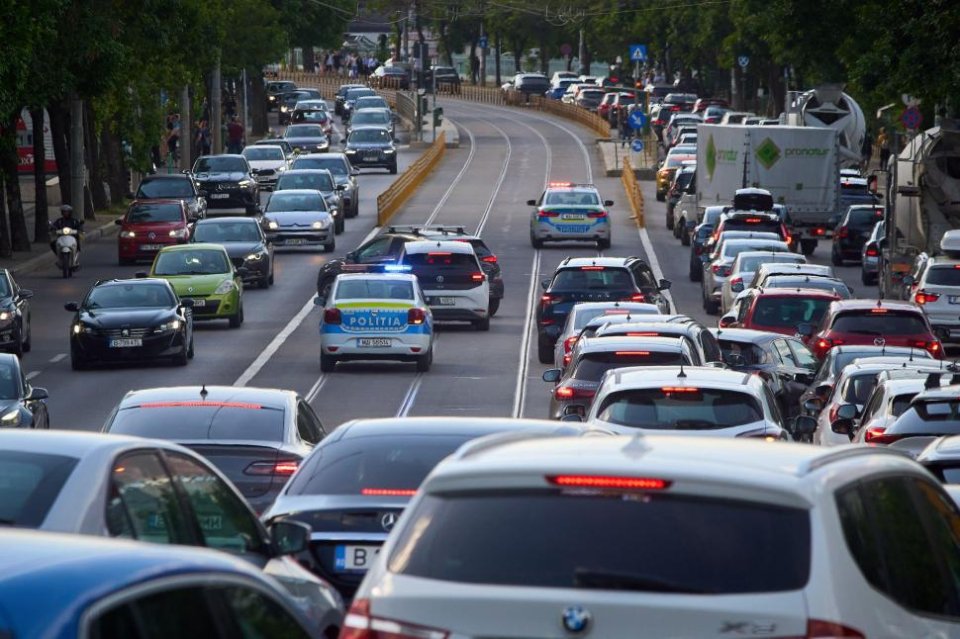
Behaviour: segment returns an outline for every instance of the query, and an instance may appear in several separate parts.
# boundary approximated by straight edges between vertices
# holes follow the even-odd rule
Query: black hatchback
[[[858,261],[862,259],[863,247],[877,222],[882,221],[884,216],[884,206],[869,204],[856,204],[848,207],[834,232],[832,245],[831,260],[834,266],[842,266],[846,260]]]

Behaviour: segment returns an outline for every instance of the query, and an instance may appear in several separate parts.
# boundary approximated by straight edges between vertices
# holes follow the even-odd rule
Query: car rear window
[[[810,522],[806,510],[737,500],[653,492],[638,494],[567,489],[433,495],[424,496],[398,540],[388,563],[390,572],[451,582],[556,588],[572,588],[702,594],[729,594],[789,591],[803,588],[808,579],[810,563]]]
[[[348,171],[348,167],[344,159],[337,157],[330,157],[323,154],[312,154],[298,157],[294,162],[293,169],[324,169],[329,171],[334,175],[347,175]]]
[[[917,394],[917,392],[911,392],[898,395],[892,399],[890,412],[893,417],[900,417],[909,407],[912,400]]]
[[[357,299],[388,299],[413,300],[413,287],[411,282],[406,281],[363,279],[351,279],[339,283],[336,292],[336,300]]]
[[[180,203],[151,203],[149,204],[135,204],[129,210],[126,217],[126,221],[130,223],[152,223],[175,222],[183,221],[184,217]]]
[[[481,434],[445,434],[425,433],[421,434],[348,437],[324,446],[311,456],[305,466],[292,480],[287,493],[294,495],[342,494],[347,495],[376,494],[381,495],[395,491],[402,493],[416,490],[433,467],[463,444]]]
[[[945,400],[941,401],[925,402],[911,405],[885,433],[889,435],[953,435],[960,434],[960,400]]]
[[[946,267],[933,267],[928,270],[925,281],[926,285],[956,286],[960,286],[960,264],[956,267],[952,266]]]
[[[37,528],[42,524],[51,506],[58,496],[61,489],[77,464],[79,460],[73,457],[41,453],[18,451],[0,450],[0,525],[28,528]]]
[[[193,187],[188,178],[181,179],[173,178],[159,178],[161,179],[146,180],[141,183],[136,194],[136,198],[169,198],[173,199],[184,198],[193,198],[195,194]]]
[[[239,440],[280,442],[284,440],[284,409],[243,402],[184,401],[149,401],[139,405],[120,409],[106,428],[107,432],[174,441],[199,440]]]
[[[852,375],[846,380],[843,392],[843,402],[855,404],[862,406],[865,405],[876,385],[877,379],[877,372],[868,372]]]
[[[871,229],[879,220],[883,218],[884,212],[882,208],[877,208],[873,209],[867,208],[858,208],[850,211],[847,223],[848,225],[866,229]]]
[[[403,259],[404,263],[409,265],[414,268],[421,267],[445,267],[476,270],[477,268],[476,258],[472,254],[464,253],[439,252],[419,253],[406,254]]]
[[[758,400],[750,394],[730,390],[687,387],[665,387],[626,390],[608,395],[599,409],[598,416],[600,420],[631,427],[664,430],[714,430],[753,423],[763,419],[763,411]]]
[[[761,264],[768,263],[803,263],[805,259],[803,256],[789,253],[783,253],[776,255],[769,255],[749,256],[740,259],[740,272],[751,272],[756,271]]]
[[[789,252],[780,242],[776,243],[765,244],[751,243],[725,243],[723,249],[723,257],[735,258],[739,253],[749,251]]]
[[[749,217],[747,218],[738,218],[728,219],[723,222],[723,231],[738,230],[744,230],[762,232],[774,232],[779,234],[781,231],[781,221],[757,217]]]
[[[917,313],[907,312],[896,312],[880,308],[861,311],[849,311],[838,314],[833,321],[831,330],[839,332],[880,336],[887,335],[906,335],[925,334],[929,332],[923,316]]]
[[[611,352],[593,353],[584,354],[578,361],[572,377],[578,380],[599,382],[603,375],[610,369],[638,366],[653,366],[691,364],[683,354],[675,352],[663,352],[637,349]]]
[[[764,281],[763,288],[770,289],[783,288],[794,289],[798,288],[809,289],[815,289],[827,291],[834,293],[841,299],[850,299],[852,295],[851,291],[843,281],[831,278],[817,277],[793,276],[771,276]]]
[[[795,297],[761,296],[757,299],[753,314],[751,318],[751,324],[763,326],[789,328],[795,327],[801,323],[818,324],[832,300],[828,298],[822,299]]]
[[[627,269],[619,268],[593,267],[585,267],[561,269],[557,272],[550,287],[551,291],[557,292],[570,291],[581,291],[587,289],[631,289],[635,286]]]

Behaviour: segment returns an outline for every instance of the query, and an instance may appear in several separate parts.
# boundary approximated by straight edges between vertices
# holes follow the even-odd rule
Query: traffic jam
[[[458,412],[455,399],[433,415],[367,415],[334,425],[313,401],[324,386],[341,381],[374,397],[387,377],[413,380],[404,402],[440,381],[439,348],[470,361],[499,340],[498,326],[522,320],[506,303],[525,294],[505,285],[507,257],[479,228],[437,223],[380,225],[354,247],[339,242],[376,192],[370,176],[401,173],[401,118],[378,92],[364,84],[343,84],[329,103],[320,90],[281,80],[264,86],[280,128],[240,152],[200,156],[189,171],[145,175],[117,227],[115,265],[143,269],[96,281],[80,298],[62,301],[72,376],[122,369],[130,386],[96,432],[58,430],[70,417],[47,410],[56,388],[34,386],[22,360],[33,348],[30,305],[38,300],[7,271],[0,273],[3,411],[0,422],[0,547],[21,549],[0,560],[0,636],[187,637],[449,638],[672,637],[960,637],[960,374],[960,229],[953,230],[960,198],[960,131],[943,126],[921,133],[885,167],[863,161],[864,116],[851,96],[813,88],[776,119],[733,111],[725,101],[649,86],[643,96],[659,152],[645,212],[653,247],[615,230],[627,197],[606,183],[549,174],[536,199],[517,192],[522,258],[556,257],[547,271],[532,273],[521,354],[534,364],[520,372],[550,398],[542,415]],[[320,375],[310,394],[268,386],[191,383],[144,386],[137,377],[219,356],[206,342],[241,344],[258,320],[249,299],[280,299],[287,254],[317,282],[300,317],[313,324],[313,351],[297,353]],[[597,95],[577,108],[638,109],[600,79],[572,77],[551,88]],[[85,573],[83,593],[53,586],[72,572]],[[680,276],[667,280],[659,264],[677,254]],[[43,583],[51,590],[44,606],[28,599]],[[50,621],[66,610],[85,610],[72,621]],[[91,603],[105,586],[123,593]],[[64,282],[83,273],[64,267]]]

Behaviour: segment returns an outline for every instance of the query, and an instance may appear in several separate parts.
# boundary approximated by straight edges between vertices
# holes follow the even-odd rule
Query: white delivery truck
[[[833,229],[828,222],[838,211],[840,183],[840,158],[838,132],[834,129],[811,127],[719,125],[701,124],[698,129],[696,190],[698,212],[711,205],[730,205],[738,189],[750,187],[762,188],[770,192],[775,202],[786,206],[791,222],[789,232],[799,235],[800,245],[805,256],[812,254],[819,240],[832,238]]]

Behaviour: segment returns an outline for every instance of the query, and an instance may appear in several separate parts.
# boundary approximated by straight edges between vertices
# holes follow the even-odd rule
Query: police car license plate
[[[212,193],[214,194],[210,194],[210,198],[213,199],[226,199],[230,196],[229,195],[228,193]]]
[[[338,545],[335,550],[335,562],[334,567],[337,572],[366,572],[380,551],[380,546]]]
[[[577,221],[583,221],[587,218],[580,214],[562,214],[561,217],[562,220]]]
[[[456,304],[456,298],[452,297],[433,297],[427,302],[431,305],[440,306],[452,306]]]
[[[109,341],[109,348],[119,348],[138,347],[142,346],[142,338],[123,338],[121,339],[113,339]]]
[[[589,226],[585,224],[565,224],[557,227],[561,232],[572,233],[585,233],[589,231]]]
[[[159,250],[163,248],[163,246],[159,244],[145,244],[141,245],[141,249],[145,251],[155,251]]]
[[[960,304],[960,296],[948,296],[949,303],[954,304]]]
[[[391,346],[391,340],[387,338],[358,338],[358,346],[363,347],[387,347]]]

